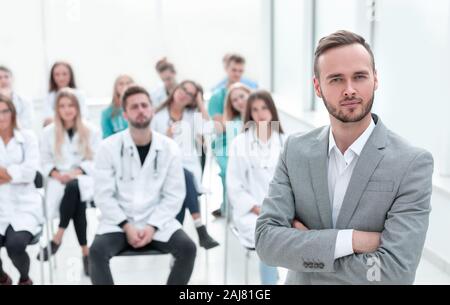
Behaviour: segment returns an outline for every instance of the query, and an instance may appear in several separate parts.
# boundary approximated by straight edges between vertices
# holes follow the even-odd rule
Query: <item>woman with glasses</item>
[[[229,202],[233,208],[233,220],[238,231],[241,244],[246,248],[255,248],[255,230],[257,217],[260,213],[261,206],[266,195],[285,139],[274,102],[269,92],[261,90],[253,93],[249,96],[246,107],[244,121],[244,132],[237,136],[231,144],[226,177]],[[260,261],[260,275],[262,284],[276,284],[278,277],[277,267],[270,267]]]
[[[20,273],[19,285],[29,285],[33,283],[29,276],[30,260],[25,248],[30,244],[34,236],[40,232],[43,221],[43,214],[41,198],[34,184],[35,179],[39,165],[39,154],[38,141],[31,131],[20,130],[17,125],[17,119],[16,108],[10,99],[0,95],[0,248],[5,247],[12,262]],[[12,278],[4,272],[0,259],[0,285],[12,285]]]
[[[185,208],[189,209],[198,233],[200,246],[209,249],[220,245],[208,233],[205,226],[202,223],[198,199],[199,194],[201,190],[201,179],[202,173],[200,160],[201,152],[201,148],[198,144],[197,139],[202,136],[204,123],[208,121],[209,119],[199,87],[195,82],[187,80],[177,85],[175,89],[169,97],[158,109],[152,121],[152,129],[169,137],[175,140],[179,146],[182,153],[186,184],[186,197],[184,201],[183,208],[177,216],[178,221],[183,224],[185,213]]]
[[[93,178],[94,166],[94,157],[100,141],[100,135],[96,128],[83,121],[80,109],[80,104],[74,91],[68,87],[60,90],[56,97],[54,122],[43,130],[41,145],[42,164],[44,177],[48,177],[46,202],[51,220],[59,210],[60,222],[57,232],[50,243],[51,253],[47,253],[47,248],[44,249],[44,260],[48,260],[49,255],[55,254],[61,246],[64,234],[71,220],[73,220],[74,227],[81,250],[85,274],[89,275],[88,260],[89,249],[87,245],[87,232],[86,203],[92,201],[94,190],[94,182]]]

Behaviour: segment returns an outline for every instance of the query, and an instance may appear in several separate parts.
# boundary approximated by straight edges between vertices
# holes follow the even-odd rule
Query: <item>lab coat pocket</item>
[[[80,193],[82,203],[83,202],[89,202],[93,200],[94,192],[94,179],[91,177],[86,175],[82,175],[78,177],[78,182]]]

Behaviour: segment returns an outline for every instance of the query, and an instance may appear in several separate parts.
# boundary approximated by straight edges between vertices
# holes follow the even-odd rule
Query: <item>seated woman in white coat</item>
[[[11,100],[0,95],[0,248],[5,247],[10,258],[20,274],[19,285],[29,285],[33,283],[29,277],[30,259],[26,252],[26,248],[36,234],[40,232],[40,227],[44,221],[41,198],[35,187],[34,182],[39,166],[39,151],[38,142],[32,131],[24,131],[17,128],[16,110]],[[0,259],[0,285],[12,285],[12,278],[5,273]]]
[[[169,138],[152,130],[150,126],[153,111],[149,94],[143,87],[132,86],[127,89],[122,97],[124,116],[128,120],[129,128],[102,141],[95,163],[95,180],[96,184],[95,201],[101,212],[101,218],[97,233],[90,250],[91,279],[93,284],[114,284],[110,268],[109,259],[128,249],[153,249],[172,254],[175,259],[166,284],[184,285],[188,283],[193,270],[196,254],[196,245],[182,229],[181,225],[175,218],[181,208],[186,192],[181,155],[177,144]]]
[[[183,225],[186,208],[190,211],[192,217],[199,236],[199,244],[206,249],[210,249],[219,245],[208,233],[206,227],[202,222],[198,198],[201,190],[201,184],[202,172],[200,160],[201,152],[201,148],[197,141],[201,139],[204,128],[207,124],[209,117],[205,108],[201,93],[196,83],[190,80],[186,80],[177,85],[172,93],[167,100],[158,108],[155,116],[152,122],[152,129],[169,137],[175,140],[181,149],[184,172],[186,183],[186,195],[180,212],[176,218]]]
[[[255,248],[255,232],[256,222],[263,200],[266,195],[285,139],[276,108],[270,93],[260,90],[250,94],[247,103],[244,121],[244,132],[237,136],[232,143],[230,148],[226,180],[229,200],[232,207],[234,223],[239,232],[240,241],[244,247]],[[266,265],[260,261],[260,274],[262,284],[276,284],[278,277],[277,269]]]
[[[69,88],[73,89],[76,96],[78,100],[82,117],[86,120],[88,119],[88,109],[86,103],[84,94],[79,90],[77,88],[75,78],[74,71],[72,67],[69,63],[63,61],[59,61],[54,63],[52,67],[50,72],[49,87],[49,92],[44,102],[43,111],[43,125],[44,127],[48,125],[53,122],[54,117],[56,108],[56,98],[58,91],[64,88]]]
[[[54,123],[46,127],[43,131],[41,143],[41,150],[43,174],[48,180],[46,192],[46,203],[49,210],[49,216],[52,220],[59,213],[60,220],[58,230],[51,242],[51,255],[56,253],[61,245],[64,233],[72,219],[78,240],[81,247],[85,274],[88,275],[88,256],[89,252],[86,233],[87,228],[86,209],[86,203],[92,201],[94,190],[94,181],[93,177],[94,157],[101,139],[99,131],[88,123],[83,121],[80,110],[80,104],[74,91],[68,87],[60,90],[56,98]],[[47,247],[44,251],[44,260],[48,259]]]

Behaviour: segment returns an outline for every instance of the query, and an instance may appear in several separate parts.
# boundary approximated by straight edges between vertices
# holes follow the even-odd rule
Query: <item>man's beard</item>
[[[148,119],[140,122],[136,121],[131,121],[130,119],[129,123],[133,128],[138,129],[145,129],[149,127],[151,122],[151,118]]]
[[[329,104],[324,96],[322,96],[322,101],[323,99],[324,104],[330,115],[331,115],[338,120],[344,123],[353,123],[361,121],[363,119],[371,112],[375,96],[375,92],[373,92],[373,94],[368,103],[364,105],[361,98],[348,98],[340,102],[351,101],[356,100],[360,102],[363,107],[362,112],[354,117],[353,115],[356,111],[352,111],[350,115],[346,115]]]

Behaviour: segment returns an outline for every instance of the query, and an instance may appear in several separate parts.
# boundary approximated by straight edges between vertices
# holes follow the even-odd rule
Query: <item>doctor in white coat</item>
[[[4,66],[0,66],[0,94],[12,100],[16,110],[18,127],[21,128],[31,129],[33,127],[32,106],[30,102],[26,99],[19,95],[13,89],[13,78],[12,71],[8,68]]]
[[[244,126],[244,132],[237,136],[233,141],[230,148],[226,179],[228,198],[232,208],[233,221],[239,233],[240,242],[246,248],[255,248],[255,232],[256,222],[263,201],[268,192],[269,184],[272,178],[285,139],[276,108],[270,93],[260,90],[251,94],[248,99],[245,113]],[[277,269],[266,265],[260,261],[260,274],[262,284],[276,284],[278,277]]]
[[[89,252],[86,233],[87,228],[86,209],[86,203],[93,200],[94,188],[93,170],[95,154],[101,139],[99,131],[95,128],[82,120],[79,103],[73,89],[65,88],[60,90],[56,99],[56,107],[54,123],[46,127],[43,131],[41,143],[41,148],[43,175],[48,179],[46,190],[46,202],[51,220],[59,213],[60,222],[58,230],[51,242],[52,255],[59,249],[64,233],[72,219],[77,237],[82,250],[83,264],[86,275],[88,275],[88,256]],[[44,252],[44,260],[48,260],[48,253],[45,247]]]
[[[85,97],[83,93],[77,89],[74,72],[72,66],[66,62],[60,61],[53,64],[50,72],[49,87],[49,93],[44,101],[43,110],[43,123],[44,127],[52,123],[54,118],[56,106],[56,99],[58,91],[64,88],[69,88],[73,89],[76,96],[79,104],[82,117],[87,120],[89,115]]]
[[[174,65],[165,58],[158,61],[155,67],[157,73],[161,80],[161,82],[150,94],[152,102],[153,108],[156,109],[163,103],[165,102],[175,89],[177,85],[176,76],[176,71]]]
[[[122,96],[124,115],[129,124],[129,128],[102,141],[95,164],[95,178],[96,184],[95,201],[101,212],[101,218],[96,237],[90,249],[91,280],[93,284],[114,284],[109,264],[109,260],[124,250],[129,249],[151,248],[173,254],[175,261],[166,284],[187,284],[191,276],[196,255],[196,246],[182,229],[180,224],[175,218],[182,205],[186,191],[180,151],[176,143],[169,138],[150,129],[153,111],[149,94],[144,88],[137,86],[130,86]]]
[[[0,248],[5,247],[14,265],[20,273],[19,285],[33,284],[28,274],[30,267],[30,260],[25,250],[27,246],[39,231],[43,221],[42,203],[34,183],[39,165],[39,154],[38,141],[32,132],[18,129],[15,106],[10,99],[0,96]],[[11,277],[5,273],[0,259],[0,285],[12,285]]]
[[[201,137],[208,127],[209,117],[207,113],[199,86],[193,81],[187,80],[180,83],[166,101],[160,106],[151,123],[152,129],[169,137],[175,140],[181,150],[186,183],[186,196],[183,202],[183,206],[177,216],[177,220],[183,224],[186,208],[190,211],[192,217],[199,237],[199,244],[206,249],[210,249],[220,245],[208,233],[206,227],[202,222],[198,197],[201,191],[201,186],[202,172],[200,160],[201,152]]]

